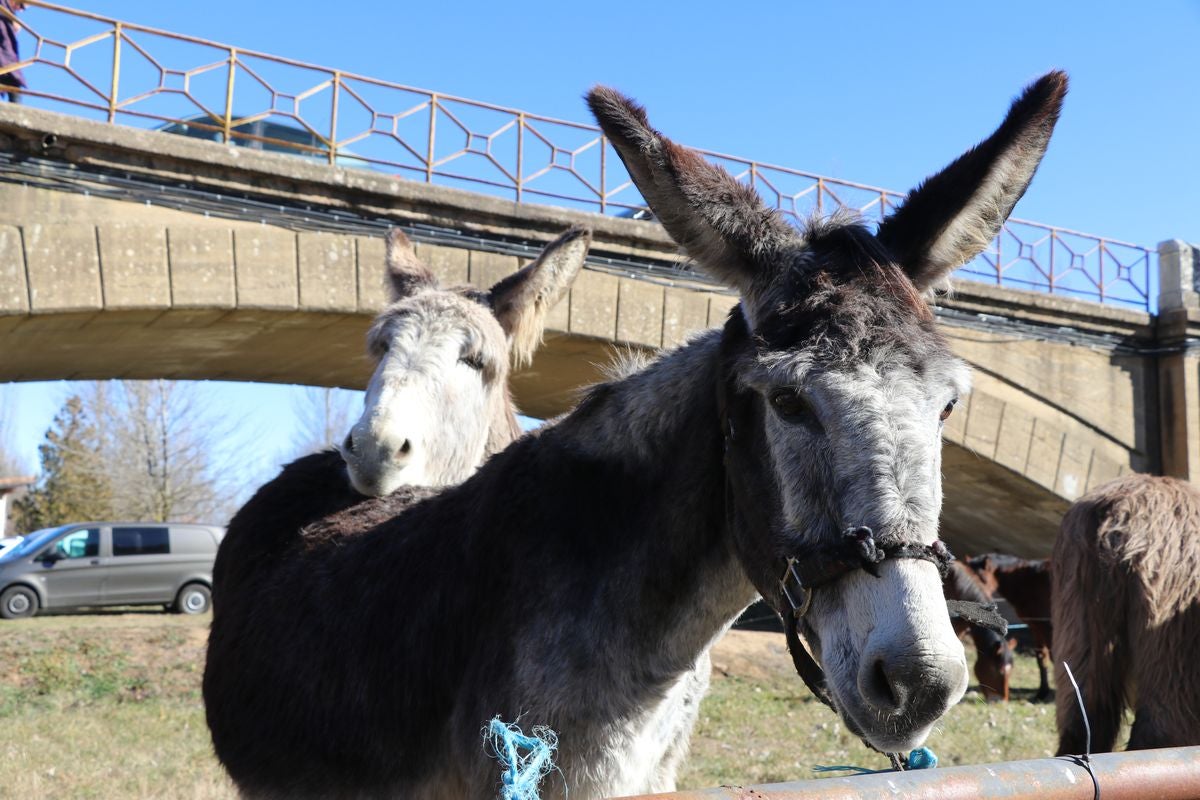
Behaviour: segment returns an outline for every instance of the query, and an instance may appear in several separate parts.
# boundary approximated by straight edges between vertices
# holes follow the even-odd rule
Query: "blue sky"
[[[1027,82],[1052,67],[1071,74],[1071,92],[1049,153],[1017,216],[1151,246],[1166,238],[1200,239],[1198,207],[1200,114],[1200,1],[1151,2],[861,2],[568,4],[560,2],[338,3],[209,0],[203,3],[165,3],[158,0],[71,0],[71,6],[169,30],[536,113],[586,122],[581,94],[597,81],[614,85],[646,103],[656,126],[687,144],[903,191],[994,129],[1012,96]],[[36,463],[36,444],[65,393],[61,384],[7,387],[0,398],[16,421],[11,439],[30,464]],[[281,449],[292,436],[286,416],[277,412],[289,392],[252,386],[217,390],[247,418],[264,453]]]

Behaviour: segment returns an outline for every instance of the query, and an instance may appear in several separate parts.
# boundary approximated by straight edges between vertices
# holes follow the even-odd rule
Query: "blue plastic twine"
[[[927,747],[922,747],[913,750],[910,752],[907,765],[909,770],[929,769],[937,767],[938,763],[938,759],[932,750]]]
[[[929,747],[921,747],[911,751],[907,759],[906,770],[932,769],[936,767],[939,759]],[[852,772],[856,774],[878,774],[895,771],[893,769],[873,770],[868,768],[851,765],[819,765],[813,768],[815,772]]]
[[[539,800],[538,786],[542,778],[554,768],[553,756],[557,746],[557,736],[554,731],[544,726],[537,726],[532,729],[533,736],[527,736],[514,724],[506,724],[497,717],[491,720],[485,731],[485,737],[490,745],[494,756],[504,768],[501,777],[501,800]]]

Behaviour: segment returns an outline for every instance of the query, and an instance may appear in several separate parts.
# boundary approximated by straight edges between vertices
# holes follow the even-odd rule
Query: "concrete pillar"
[[[1185,479],[1200,484],[1200,262],[1200,248],[1178,240],[1169,240],[1158,244],[1160,287],[1157,323],[1157,340],[1162,352],[1158,359],[1160,432],[1163,474]]]
[[[1173,239],[1159,243],[1158,248],[1160,285],[1158,305],[1160,312],[1170,309],[1191,308],[1200,308],[1200,249],[1177,239]]]

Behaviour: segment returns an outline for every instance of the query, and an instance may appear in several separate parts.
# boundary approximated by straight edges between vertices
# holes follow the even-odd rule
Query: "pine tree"
[[[55,417],[39,449],[42,475],[32,490],[15,504],[20,530],[27,531],[78,521],[104,519],[110,515],[112,507],[112,490],[103,460],[99,433],[80,397],[73,394]]]

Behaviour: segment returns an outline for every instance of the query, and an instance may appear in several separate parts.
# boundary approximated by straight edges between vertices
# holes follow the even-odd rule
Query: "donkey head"
[[[444,288],[419,260],[404,233],[394,229],[387,238],[387,266],[392,303],[377,317],[368,334],[368,350],[377,363],[366,392],[364,411],[340,447],[354,489],[368,495],[386,495],[402,485],[442,486],[462,482],[489,455],[505,446],[520,434],[507,384],[511,360],[516,366],[528,363],[540,342],[548,310],[564,295],[583,263],[591,238],[590,232],[576,227],[550,243],[535,261],[483,292],[466,287]]]
[[[853,217],[840,215],[796,229],[763,203],[752,189],[651,128],[642,108],[613,90],[598,87],[589,94],[589,104],[648,204],[675,240],[703,267],[740,292],[741,306],[732,313],[723,336],[722,392],[727,401],[726,466],[733,542],[748,576],[768,600],[782,605],[779,582],[784,557],[835,544],[847,529],[869,527],[880,544],[918,548],[935,543],[942,497],[940,467],[941,427],[968,385],[968,372],[939,335],[925,295],[989,244],[1026,189],[1046,147],[1066,90],[1066,76],[1056,72],[1043,77],[1020,95],[997,132],[915,190],[873,233]],[[964,653],[948,619],[939,571],[930,561],[895,557],[876,565],[877,576],[856,569],[814,592],[801,629],[825,673],[832,702],[849,727],[882,751],[906,750],[922,742],[937,719],[962,696],[968,682]]]

